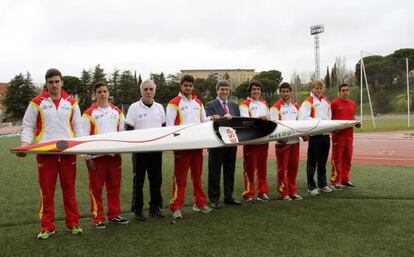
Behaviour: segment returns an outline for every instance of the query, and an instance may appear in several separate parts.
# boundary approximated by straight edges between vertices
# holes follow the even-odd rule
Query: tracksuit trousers
[[[338,136],[334,134],[332,136],[332,145],[331,168],[331,175],[330,180],[332,185],[344,184],[349,182],[350,178],[350,173],[352,156],[353,152],[353,136]]]
[[[297,185],[296,184],[296,178],[298,173],[299,155],[299,142],[294,144],[277,144],[275,145],[277,164],[277,189],[282,199],[287,196],[296,194]]]
[[[106,155],[93,159],[95,163],[95,170],[88,170],[89,176],[90,212],[92,216],[92,221],[95,223],[103,222],[105,220],[102,196],[103,187],[106,186],[107,198],[107,204],[108,208],[106,217],[110,219],[117,217],[121,212],[120,198],[121,178],[122,162],[121,155],[117,154],[118,155]]]
[[[242,194],[242,197],[245,199],[253,198],[254,194],[254,178],[256,174],[257,180],[257,196],[259,197],[263,195],[268,193],[267,174],[268,143],[265,144],[255,145],[247,145],[243,146],[243,153],[244,159],[243,163],[244,169],[244,180],[245,190]]]
[[[68,227],[73,227],[78,225],[80,215],[79,212],[76,199],[75,187],[76,173],[76,155],[37,155],[38,169],[38,179],[40,187],[41,196],[40,203],[39,216],[41,223],[41,231],[55,231],[54,199],[54,196],[57,178],[59,176],[60,183],[63,197],[63,205],[66,217],[65,224]]]
[[[197,149],[193,150],[174,151],[174,172],[172,194],[172,198],[170,202],[170,207],[171,211],[175,211],[181,209],[185,201],[185,192],[187,179],[187,175],[189,168],[191,171],[191,176],[193,188],[193,192],[194,204],[195,204],[203,208],[206,204],[206,196],[202,188],[201,180],[203,156],[202,155],[202,149]]]

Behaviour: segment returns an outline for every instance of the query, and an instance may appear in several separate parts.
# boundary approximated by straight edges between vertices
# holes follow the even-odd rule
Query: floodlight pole
[[[409,85],[409,71],[408,58],[406,58],[406,71],[407,93],[407,108],[408,114],[407,112],[408,116],[408,127],[411,127],[410,120],[410,102]]]
[[[360,113],[361,127],[363,123],[363,70],[362,72],[363,66],[362,67],[363,59],[363,52],[361,51],[360,68]]]
[[[314,75],[315,79],[320,79],[320,64],[319,45],[319,34],[324,32],[324,25],[314,25],[312,26],[311,27],[311,35],[314,35],[314,44],[315,56],[314,54],[315,62],[315,73]]]

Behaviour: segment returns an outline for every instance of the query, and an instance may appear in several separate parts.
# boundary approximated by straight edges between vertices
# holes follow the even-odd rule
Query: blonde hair
[[[314,88],[316,86],[323,86],[321,87],[325,88],[325,85],[323,81],[318,79],[316,81],[315,79],[312,83],[311,89],[312,88]]]

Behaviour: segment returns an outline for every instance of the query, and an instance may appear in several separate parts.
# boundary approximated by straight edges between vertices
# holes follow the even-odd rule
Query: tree
[[[140,86],[141,85],[143,81],[142,82],[141,74],[139,74],[138,79],[138,86]]]
[[[246,99],[249,95],[247,90],[250,83],[249,81],[244,81],[246,82],[241,83],[236,89],[234,93],[234,97],[235,96],[240,99]]]
[[[166,85],[162,87],[157,87],[155,96],[155,100],[165,106],[166,106],[171,99],[177,96],[178,93],[180,89],[180,85],[178,82],[172,81]]]
[[[78,93],[78,103],[80,108],[82,112],[84,111],[91,105],[92,101],[92,95],[93,91],[92,88],[93,82],[92,71],[83,69],[81,74],[80,83],[81,81],[80,87]]]
[[[151,81],[152,79],[157,86],[158,87],[162,87],[166,85],[166,81],[165,78],[164,73],[161,72],[160,74],[152,73],[150,75]]]
[[[331,87],[331,79],[329,71],[329,66],[327,66],[327,72],[325,77],[324,80],[325,85],[327,88]]]
[[[335,63],[332,69],[331,74],[331,78],[330,85],[333,87],[337,87],[339,85],[339,81],[337,75],[337,68],[336,63]]]
[[[276,94],[278,85],[282,82],[283,78],[280,71],[276,70],[268,70],[270,71],[265,71],[261,72],[252,78],[255,80],[258,80],[263,84],[262,97],[264,99],[270,104],[272,102],[276,99]]]
[[[137,100],[139,95],[138,93],[139,89],[137,86],[137,83],[132,74],[131,71],[127,70],[123,71],[120,77],[119,84],[119,90],[117,90],[118,98],[117,102],[118,106],[119,107],[123,107],[125,111],[129,106],[131,104]]]
[[[31,76],[28,71],[25,76],[21,73],[17,75],[9,82],[9,86],[7,88],[6,97],[2,103],[7,107],[6,111],[6,115],[7,119],[14,120],[20,119],[23,117],[28,104],[35,95],[35,88]]]
[[[63,87],[66,92],[73,96],[77,95],[79,88],[80,86],[81,88],[81,82],[79,78],[74,76],[63,76],[64,87],[63,85]]]
[[[226,72],[225,73],[223,79],[225,80],[229,80],[230,78],[229,74]]]
[[[97,64],[94,69],[92,81],[92,85],[93,85],[98,82],[107,82],[106,75],[103,68],[101,68],[100,64]]]
[[[109,88],[110,92],[111,102],[116,105],[120,104],[119,103],[118,100],[118,96],[120,76],[120,70],[119,70],[115,68],[112,74],[108,83]]]

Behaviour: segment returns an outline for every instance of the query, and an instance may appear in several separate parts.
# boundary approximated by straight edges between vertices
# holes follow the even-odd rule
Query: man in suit
[[[223,165],[224,195],[224,203],[231,205],[241,205],[241,202],[233,198],[234,180],[237,147],[228,147],[224,148],[215,148],[209,149],[208,166],[208,195],[212,208],[217,209],[221,207],[220,200],[220,186],[221,168]],[[207,103],[206,108],[206,115],[213,117],[224,117],[229,119],[233,116],[240,116],[240,113],[238,105],[229,100],[230,90],[230,83],[226,80],[219,80],[216,86],[217,98]]]

